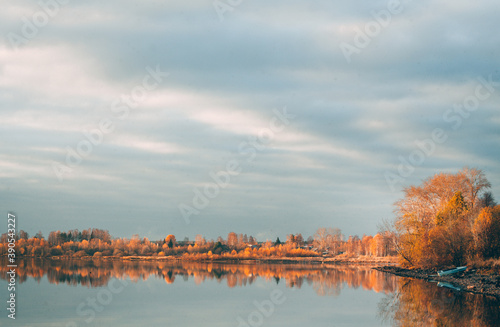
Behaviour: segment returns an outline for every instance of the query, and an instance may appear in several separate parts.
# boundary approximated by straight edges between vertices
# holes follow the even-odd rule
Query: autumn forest
[[[31,237],[23,229],[15,234],[2,234],[0,240],[0,256],[9,254],[8,240],[15,239],[15,253],[17,257],[98,258],[137,258],[196,261],[250,260],[292,258],[348,261],[352,260],[371,261],[375,258],[389,257],[392,261],[397,260],[404,266],[419,267],[442,267],[452,265],[458,266],[477,260],[497,259],[500,255],[500,209],[489,190],[491,185],[481,170],[465,167],[456,174],[441,173],[427,179],[421,185],[408,187],[403,190],[404,197],[395,203],[395,220],[383,220],[376,235],[351,236],[345,237],[338,228],[319,228],[315,234],[305,239],[300,233],[287,235],[286,240],[259,240],[245,234],[229,233],[226,238],[219,237],[215,240],[207,240],[200,234],[192,241],[187,238],[179,240],[172,234],[160,240],[150,240],[136,235],[129,239],[112,237],[108,231],[94,228],[84,230],[52,231],[46,239],[40,232]]]
[[[334,257],[339,256],[350,258],[362,256],[379,257],[395,255],[395,251],[393,247],[394,241],[388,233],[362,237],[352,236],[345,240],[339,229],[329,228],[319,228],[315,235],[305,240],[301,234],[290,234],[283,242],[278,238],[272,241],[258,242],[254,237],[243,234],[229,233],[226,239],[219,237],[215,240],[207,240],[201,235],[197,235],[194,241],[186,239],[178,241],[174,235],[167,235],[165,239],[154,241],[136,235],[130,239],[122,238],[112,238],[107,231],[94,228],[82,231],[72,230],[65,232],[51,232],[46,240],[40,233],[30,238],[26,232],[20,231],[16,237],[16,254],[21,257],[91,257],[95,258],[104,257],[140,257],[163,258],[191,260],[214,260],[295,257]],[[8,234],[3,234],[1,239],[0,252],[5,255],[8,251],[7,244]]]

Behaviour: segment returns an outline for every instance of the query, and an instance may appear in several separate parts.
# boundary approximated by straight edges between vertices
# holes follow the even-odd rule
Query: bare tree
[[[479,201],[480,205],[481,208],[490,207],[495,207],[497,204],[493,196],[492,192],[486,192],[480,197]]]
[[[238,238],[236,233],[232,232],[231,231],[228,235],[227,241],[227,245],[231,248],[233,248],[237,247],[238,243]]]
[[[304,240],[302,235],[300,234],[302,233],[299,233],[295,235],[295,242],[296,242],[298,246],[302,246],[304,244]]]
[[[486,178],[482,170],[474,168],[464,167],[459,174],[462,174],[464,178],[464,184],[465,182],[467,192],[464,193],[469,197],[470,203],[470,208],[473,209],[480,193],[482,191],[485,189],[491,188],[491,184]]]
[[[203,237],[202,235],[198,234],[195,237],[195,245],[199,246],[203,246],[205,245],[206,241]]]
[[[336,228],[319,228],[314,235],[314,243],[317,248],[323,251],[330,250],[333,254],[337,254],[339,250],[342,239],[342,235],[340,229]]]

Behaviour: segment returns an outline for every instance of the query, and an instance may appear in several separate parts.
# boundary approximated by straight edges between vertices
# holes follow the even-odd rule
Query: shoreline
[[[407,269],[395,266],[384,266],[372,268],[378,271],[392,274],[398,276],[419,279],[429,282],[442,282],[451,284],[458,287],[461,291],[484,295],[493,296],[500,300],[500,276],[497,274],[489,274],[491,275],[480,274],[477,269],[468,269],[464,272],[445,276],[437,276],[437,271],[432,269]]]

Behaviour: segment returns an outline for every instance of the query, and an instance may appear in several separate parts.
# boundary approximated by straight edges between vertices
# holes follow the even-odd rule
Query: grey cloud
[[[370,12],[384,9],[388,1],[342,3],[327,1],[302,2],[286,1],[245,1],[220,22],[210,1],[143,3],[131,1],[71,2],[18,53],[48,49],[69,49],[64,64],[72,68],[83,67],[82,76],[71,77],[76,81],[87,78],[87,83],[101,83],[110,90],[77,93],[80,84],[62,85],[68,93],[44,93],[47,89],[27,79],[22,85],[2,79],[15,61],[8,62],[1,57],[13,54],[5,38],[0,49],[0,116],[7,118],[38,113],[29,123],[47,121],[53,130],[18,121],[0,131],[1,163],[8,159],[19,167],[2,166],[1,205],[25,217],[22,228],[30,232],[92,227],[106,228],[119,237],[138,233],[159,239],[166,233],[192,237],[199,232],[211,238],[233,231],[267,235],[301,232],[309,236],[320,225],[338,226],[348,234],[375,233],[378,221],[391,215],[393,203],[402,193],[389,191],[383,173],[396,170],[399,156],[408,156],[415,148],[414,141],[430,137],[435,128],[443,128],[450,138],[398,187],[418,182],[437,171],[459,169],[465,165],[482,167],[494,185],[494,194],[499,193],[498,153],[498,108],[500,88],[455,131],[442,114],[474,91],[475,78],[492,74],[498,81],[498,21],[495,1],[440,3],[429,2],[403,2],[406,9],[348,64],[339,47],[340,42],[353,42],[353,25],[361,28],[373,18]],[[128,120],[115,120],[116,126],[62,184],[50,172],[49,162],[64,162],[66,146],[74,147],[84,138],[80,129],[93,128],[102,118],[111,116],[109,105],[122,94],[128,94],[143,78],[146,66],[158,66],[171,74],[150,96],[160,101],[152,105],[147,101],[131,111]],[[270,120],[273,109],[285,106],[297,116],[285,131],[300,140],[301,135],[317,142],[316,148],[296,150],[300,142],[275,141],[257,154],[255,161],[247,164],[237,148],[249,135],[192,118],[194,114],[224,109]],[[212,182],[208,173],[222,169],[231,158],[242,162],[243,171],[187,226],[176,205],[191,202],[194,187]],[[8,7],[0,20],[2,35],[21,29],[21,20],[12,13],[27,15],[39,9],[35,4],[26,1]],[[164,153],[131,145],[130,140],[171,145],[180,151]],[[160,95],[177,95],[180,91],[195,99],[188,103],[162,102]],[[23,65],[34,74],[43,70],[36,59]],[[58,82],[55,72],[46,82]],[[339,151],[326,151],[331,146]]]

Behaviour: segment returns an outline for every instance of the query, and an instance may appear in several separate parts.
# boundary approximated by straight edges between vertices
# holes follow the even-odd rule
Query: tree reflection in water
[[[335,265],[235,264],[184,262],[151,261],[63,260],[23,259],[19,261],[17,273],[21,284],[28,278],[40,279],[45,276],[50,283],[57,284],[81,285],[89,287],[104,287],[113,278],[124,279],[128,278],[133,281],[144,280],[153,277],[164,279],[167,284],[175,283],[176,277],[186,280],[192,277],[197,285],[209,280],[215,280],[220,283],[224,281],[230,287],[251,285],[258,277],[273,283],[285,283],[288,288],[301,288],[304,282],[312,286],[318,295],[338,296],[343,287],[357,288],[361,287],[366,290],[390,293],[395,291],[397,278],[374,270],[370,266],[344,265]],[[1,278],[6,278],[6,264],[0,264]]]
[[[457,291],[439,287],[434,283],[406,278],[399,278],[396,292],[387,294],[385,298],[379,303],[379,313],[382,319],[392,321],[394,326],[499,326],[500,318],[500,300],[492,297]]]
[[[499,299],[449,290],[424,281],[401,278],[374,270],[370,266],[344,265],[230,264],[212,263],[151,261],[67,260],[48,260],[32,258],[18,261],[17,276],[20,284],[30,278],[39,280],[46,276],[47,280],[53,284],[82,285],[88,287],[104,287],[113,279],[129,279],[133,281],[146,280],[151,277],[163,279],[167,285],[192,279],[197,285],[209,280],[225,283],[228,287],[241,287],[253,284],[259,278],[275,284],[283,283],[290,288],[301,288],[305,282],[321,296],[338,296],[344,287],[363,289],[386,294],[379,304],[380,319],[389,321],[396,326],[497,326],[500,319],[500,308]],[[0,258],[0,278],[7,279],[7,265],[6,258]]]

